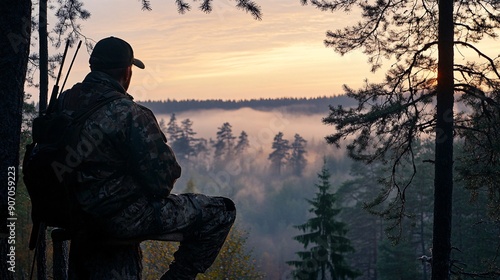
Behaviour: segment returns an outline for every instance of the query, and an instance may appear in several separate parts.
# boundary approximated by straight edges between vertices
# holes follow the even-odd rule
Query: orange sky
[[[353,53],[342,57],[324,45],[325,32],[329,29],[341,28],[346,21],[356,19],[355,15],[326,13],[309,6],[301,6],[299,0],[257,1],[262,8],[263,21],[254,20],[251,15],[234,7],[235,1],[215,0],[212,13],[206,15],[195,7],[186,14],[178,14],[173,0],[151,1],[153,11],[141,11],[140,1],[108,0],[104,1],[86,0],[83,6],[93,14],[89,20],[82,22],[82,33],[96,41],[111,35],[124,39],[132,45],[136,56],[146,64],[146,70],[135,69],[129,92],[138,100],[191,99],[240,99],[290,97],[312,97],[342,93],[341,84],[360,85],[365,77],[374,78],[366,63],[367,57],[359,53]],[[82,46],[65,87],[81,80],[88,71],[88,51]],[[27,89],[34,97],[38,94],[36,89]],[[73,56],[74,49],[68,52]]]
[[[146,64],[146,70],[135,69],[129,92],[138,100],[193,99],[239,99],[293,97],[312,97],[342,93],[342,84],[347,84],[357,89],[366,77],[371,81],[380,81],[384,74],[383,69],[374,74],[370,72],[367,57],[358,51],[341,56],[323,45],[326,31],[338,29],[358,20],[359,14],[321,12],[311,6],[301,6],[299,0],[276,0],[270,1],[256,0],[263,10],[263,21],[254,20],[251,15],[235,8],[235,2],[228,0],[213,0],[213,12],[207,15],[196,8],[197,2],[188,1],[193,4],[193,9],[185,14],[178,14],[174,0],[151,0],[153,11],[142,11],[140,1],[106,0],[85,0],[83,6],[93,14],[89,20],[82,22],[82,33],[95,41],[112,35],[126,40],[133,46],[136,56]],[[83,79],[88,72],[88,51],[82,47],[67,83],[67,87]],[[32,88],[26,90],[34,96],[38,95],[37,90]],[[68,53],[73,56],[74,49]],[[53,55],[56,50],[49,50]]]

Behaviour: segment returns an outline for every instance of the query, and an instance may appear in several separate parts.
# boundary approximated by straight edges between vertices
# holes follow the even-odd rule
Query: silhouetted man
[[[213,197],[197,194],[170,194],[175,182],[181,176],[181,169],[159,126],[155,117],[150,110],[134,102],[132,97],[127,92],[132,76],[132,65],[144,70],[145,64],[134,57],[132,47],[124,40],[114,37],[110,37],[97,42],[89,60],[91,71],[82,81],[60,95],[58,102],[60,109],[69,114],[79,110],[89,108],[104,98],[120,95],[94,112],[84,123],[79,141],[73,142],[73,149],[81,159],[81,163],[76,172],[77,183],[74,187],[74,194],[79,208],[91,222],[99,225],[99,229],[110,237],[127,239],[169,233],[182,233],[182,240],[168,271],[160,279],[195,279],[196,275],[208,269],[216,258],[235,219],[235,206],[229,198]]]

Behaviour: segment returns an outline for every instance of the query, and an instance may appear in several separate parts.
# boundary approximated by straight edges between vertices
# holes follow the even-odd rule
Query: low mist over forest
[[[328,105],[341,105],[327,102],[335,100],[349,105],[346,98],[336,98],[266,100],[237,102],[213,101],[149,102],[144,104],[153,110],[183,169],[183,174],[172,191],[179,193],[187,191],[193,191],[213,195],[225,195],[235,200],[238,208],[237,226],[248,232],[248,247],[253,250],[257,263],[268,279],[283,279],[291,270],[285,262],[293,259],[296,251],[301,249],[301,245],[292,239],[299,233],[293,226],[304,222],[308,216],[308,204],[306,199],[312,198],[315,192],[316,174],[320,171],[324,158],[328,158],[328,165],[332,174],[332,182],[338,184],[348,178],[350,162],[345,156],[343,151],[326,144],[324,137],[330,133],[332,128],[322,124],[322,118],[328,113]],[[304,163],[298,168],[293,168],[285,158],[278,169],[270,157],[274,150],[273,144],[277,135],[290,147],[288,158],[293,156],[292,146],[296,139],[303,139]],[[172,104],[178,104],[181,108],[193,103],[206,104],[195,110],[175,110],[169,113],[166,108],[171,108]],[[247,147],[237,152],[242,134],[247,134]],[[219,148],[218,143],[225,141],[227,146]],[[185,141],[179,139],[190,138]]]
[[[285,262],[297,259],[296,253],[305,248],[293,238],[301,233],[295,226],[302,224],[312,217],[308,200],[312,199],[317,191],[318,175],[324,162],[331,175],[332,190],[338,196],[337,203],[341,209],[340,218],[348,227],[347,235],[356,251],[346,256],[350,265],[361,273],[360,279],[430,279],[430,264],[424,260],[431,255],[433,210],[433,166],[431,162],[434,147],[431,139],[422,139],[415,146],[414,154],[418,172],[413,176],[411,159],[403,159],[396,181],[400,185],[408,185],[406,192],[406,215],[400,220],[393,218],[384,219],[367,211],[366,206],[383,196],[393,198],[397,190],[387,188],[387,181],[391,173],[390,167],[382,164],[363,165],[352,161],[342,148],[338,149],[326,143],[324,137],[334,132],[334,128],[323,124],[322,119],[328,115],[328,105],[352,106],[345,96],[328,99],[292,99],[255,101],[251,102],[221,101],[145,102],[153,109],[183,168],[183,175],[174,188],[174,192],[199,192],[211,195],[224,195],[233,199],[238,207],[237,227],[248,232],[248,249],[252,250],[258,266],[267,279],[289,279],[292,268]],[[467,270],[486,270],[499,261],[491,261],[496,253],[495,247],[486,244],[498,244],[498,224],[487,219],[487,193],[474,193],[474,201],[462,182],[457,182],[455,194],[453,243],[459,249],[452,253],[456,260],[467,264]],[[369,210],[373,212],[381,211],[386,207],[397,209],[398,203],[391,205],[389,200]],[[200,105],[197,110],[179,109],[195,103]],[[176,103],[178,109],[169,111]]]

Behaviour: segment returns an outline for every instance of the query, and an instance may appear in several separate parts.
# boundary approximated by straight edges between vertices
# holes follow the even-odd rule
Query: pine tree
[[[271,171],[276,173],[280,175],[284,165],[285,165],[289,158],[290,154],[290,148],[289,141],[283,138],[283,133],[279,132],[274,138],[272,145],[273,152],[270,153],[268,158],[271,162]]]
[[[218,128],[217,137],[216,141],[213,145],[215,149],[214,156],[216,160],[229,159],[232,155],[234,144],[234,140],[235,138],[232,133],[232,127],[229,122],[225,122],[222,126]]]
[[[354,251],[349,241],[346,237],[348,225],[336,219],[341,210],[335,206],[336,199],[336,195],[331,193],[330,174],[326,166],[326,159],[320,174],[318,174],[319,184],[314,185],[319,189],[314,199],[308,201],[311,206],[309,212],[315,215],[305,223],[296,227],[304,233],[293,238],[303,244],[306,251],[296,252],[300,260],[286,262],[296,268],[291,272],[294,279],[322,280],[331,279],[353,279],[357,277],[359,273],[350,268],[345,259],[346,254]]]
[[[291,146],[291,151],[292,149],[290,160],[290,165],[292,169],[293,174],[298,176],[302,176],[304,170],[307,164],[307,160],[305,156],[307,152],[305,148],[307,141],[298,134],[295,134],[294,139],[294,141]]]
[[[171,117],[168,124],[167,123],[167,128],[168,140],[171,141],[171,145],[173,145],[177,139],[179,139],[181,135],[181,129],[177,123],[177,119],[175,114],[174,112],[171,116]]]
[[[197,134],[195,133],[192,128],[193,123],[190,119],[186,119],[181,122],[181,127],[179,128],[179,132],[177,138],[174,142],[172,147],[176,153],[179,158],[188,158],[195,154],[195,150],[196,140],[193,136]]]
[[[196,153],[197,162],[202,162],[206,160],[207,156],[208,152],[209,154],[208,142],[206,139],[202,138],[198,138],[195,142],[193,147],[194,151],[195,155]]]
[[[469,98],[465,100],[473,109],[469,123],[472,129],[463,132],[463,146],[459,156],[460,160],[457,166],[458,175],[466,182],[466,186],[476,197],[480,192],[485,192],[489,193],[489,200],[487,204],[493,220],[500,218],[500,128],[498,124],[500,121],[500,96],[497,92],[491,98],[486,101]]]
[[[162,117],[159,121],[159,123],[158,123],[160,128],[163,133],[167,133],[167,127],[164,119]]]
[[[498,248],[500,247],[499,230],[498,211],[495,215],[496,219],[491,219],[492,210],[491,197],[499,194],[483,190],[484,189],[469,188],[470,182],[459,180],[456,182],[457,188],[453,195],[453,221],[452,243],[455,250],[452,251],[452,258],[461,264],[452,267],[452,273],[460,273],[465,272],[473,279],[481,279],[480,275],[483,275],[485,279],[500,279],[500,261],[498,258]],[[472,171],[479,171],[478,166],[468,166]],[[477,181],[482,182],[486,182],[486,178],[478,178]],[[460,150],[458,156],[462,156],[464,151]],[[491,176],[493,174],[484,174],[485,177]],[[480,186],[483,188],[490,186]]]
[[[196,135],[196,131],[195,133],[192,128],[193,124],[193,123],[189,118],[184,120],[181,123],[181,128],[183,133],[187,139],[191,142],[195,140],[194,135]]]
[[[349,174],[352,179],[342,183],[336,193],[338,200],[342,206],[343,210],[340,214],[343,220],[348,221],[350,230],[347,235],[350,240],[355,252],[349,256],[350,264],[363,274],[360,279],[367,280],[378,279],[377,261],[379,253],[379,246],[384,236],[383,225],[383,219],[379,216],[371,214],[365,207],[367,203],[377,197],[379,190],[383,188],[379,178],[380,174],[384,174],[384,166],[381,164],[366,165],[359,162],[352,162]]]
[[[385,239],[380,246],[377,266],[379,273],[379,278],[385,280],[398,280],[402,279],[407,280],[420,280],[422,277],[419,272],[420,263],[415,256],[415,252],[414,245],[406,239],[396,245],[391,242],[387,239]]]
[[[239,155],[243,154],[250,144],[249,143],[248,134],[244,131],[243,130],[238,138],[238,141],[236,145],[235,150],[236,154]]]
[[[395,171],[404,157],[413,157],[413,145],[419,137],[434,136],[435,153],[433,161],[434,169],[434,196],[432,280],[450,280],[452,202],[454,171],[453,145],[455,136],[476,129],[470,126],[471,112],[479,110],[481,118],[490,118],[490,104],[498,105],[494,97],[498,95],[500,77],[496,55],[489,53],[478,43],[497,37],[500,29],[500,11],[498,1],[455,1],[451,0],[431,1],[353,1],[335,0],[313,1],[302,0],[303,4],[310,3],[322,10],[348,12],[359,8],[361,19],[351,25],[327,32],[326,45],[343,55],[353,51],[361,51],[366,54],[372,71],[379,70],[385,60],[391,61],[383,81],[378,83],[367,83],[357,91],[345,85],[346,94],[357,101],[357,106],[343,107],[330,107],[330,114],[322,120],[335,128],[335,132],[327,138],[328,142],[337,145],[345,143],[352,158],[370,163],[379,160],[393,166]],[[393,185],[399,191],[397,196],[387,196],[391,205],[405,203],[407,186]],[[469,107],[454,115],[455,96],[460,98],[462,108]],[[396,213],[385,211],[386,216],[398,215],[401,219],[408,214],[403,211]],[[461,54],[459,59],[455,59],[454,52]],[[393,178],[400,176],[393,172]]]

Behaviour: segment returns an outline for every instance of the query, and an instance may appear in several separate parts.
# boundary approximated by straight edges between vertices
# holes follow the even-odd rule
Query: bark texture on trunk
[[[3,142],[0,146],[0,216],[1,220],[0,233],[0,253],[2,258],[8,254],[17,246],[22,246],[22,244],[12,244],[12,233],[6,226],[7,218],[15,218],[17,212],[8,210],[8,197],[15,200],[15,194],[8,190],[14,191],[19,177],[19,151],[25,79],[29,54],[31,22],[31,0],[1,0],[0,5],[0,58],[0,132],[0,138]],[[8,269],[12,266],[3,260],[0,265],[0,279],[15,279],[14,273]],[[15,224],[15,219],[8,222]],[[9,186],[9,181],[14,182]]]
[[[453,114],[454,96],[453,64],[454,56],[454,48],[453,0],[443,0],[439,2],[439,31],[438,38],[439,42],[438,51],[439,60],[438,65],[437,104],[437,114],[435,152],[435,178],[434,209],[432,267],[432,280],[445,280],[450,279],[451,230],[452,210],[453,176],[453,128],[454,118]]]

